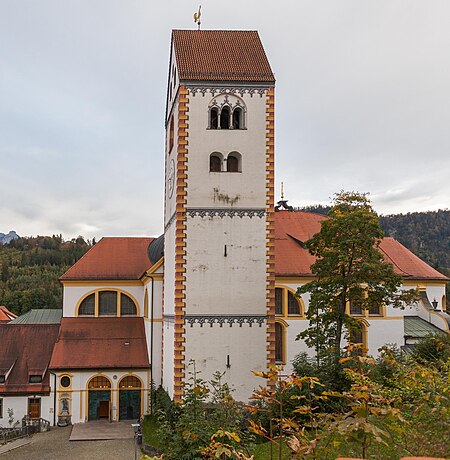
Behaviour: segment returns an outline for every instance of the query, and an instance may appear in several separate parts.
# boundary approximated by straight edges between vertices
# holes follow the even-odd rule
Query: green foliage
[[[378,249],[383,233],[380,227],[378,217],[374,211],[366,194],[343,192],[336,194],[329,215],[332,218],[321,221],[321,230],[305,243],[310,253],[318,258],[311,268],[316,279],[298,289],[298,294],[311,293],[311,298],[306,315],[311,326],[297,337],[305,340],[308,346],[315,349],[319,360],[333,350],[335,366],[341,357],[341,342],[346,331],[350,331],[358,326],[357,321],[346,313],[346,308],[350,303],[364,310],[380,306],[384,303],[400,307],[416,298],[416,291],[399,291],[402,281],[401,276],[396,274],[391,264],[385,262],[381,253]]]
[[[5,305],[14,313],[18,315],[24,314],[31,309],[50,308],[62,308],[62,288],[58,280],[61,275],[84,254],[92,246],[91,242],[85,240],[81,237],[68,241],[64,241],[61,235],[55,236],[49,237],[44,236],[20,238],[12,241],[7,245],[0,245],[0,305]]]
[[[183,460],[205,458],[230,458],[239,455],[235,451],[238,447],[245,450],[252,440],[251,436],[243,429],[244,407],[232,398],[231,391],[227,384],[222,382],[223,374],[215,373],[212,380],[208,382],[202,380],[195,368],[195,362],[189,362],[192,370],[188,381],[185,386],[182,404],[172,404],[169,409],[160,411],[158,436],[166,459]],[[244,453],[240,452],[241,458],[245,458]]]
[[[442,363],[446,363],[450,358],[450,334],[434,334],[420,340],[414,347],[412,354],[415,360],[424,365],[432,364],[438,368]]]

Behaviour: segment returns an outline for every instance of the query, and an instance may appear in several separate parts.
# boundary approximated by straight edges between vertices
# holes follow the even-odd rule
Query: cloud
[[[83,236],[161,234],[162,228],[164,173],[164,107],[171,28],[193,28],[192,15],[198,4],[177,0],[168,5],[139,0],[124,3],[105,0],[17,1],[4,6],[0,19],[0,101],[0,205],[2,232],[15,227],[20,234],[63,233],[66,237]],[[450,172],[448,127],[450,123],[450,62],[447,58],[450,34],[447,23],[450,7],[446,2],[368,0],[274,2],[250,0],[243,2],[231,0],[226,5],[210,1],[203,3],[203,28],[258,29],[277,78],[276,111],[276,176],[278,196],[280,183],[283,179],[287,198],[294,204],[326,203],[340,189],[370,191],[377,210],[383,213],[402,212],[450,207]]]

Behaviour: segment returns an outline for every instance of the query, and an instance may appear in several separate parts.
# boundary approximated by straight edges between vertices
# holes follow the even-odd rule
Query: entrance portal
[[[91,379],[88,385],[88,420],[97,420],[101,418],[105,418],[110,419],[111,407],[111,383],[105,376],[98,376]]]
[[[122,379],[119,384],[119,420],[137,420],[141,415],[141,392],[142,386],[141,382],[137,377],[131,376],[127,376]]]

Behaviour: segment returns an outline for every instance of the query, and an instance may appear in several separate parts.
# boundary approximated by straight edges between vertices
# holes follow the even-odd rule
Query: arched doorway
[[[136,376],[125,376],[119,383],[119,420],[137,420],[141,415],[141,397],[142,383]]]
[[[88,384],[88,391],[89,395],[88,400],[88,420],[110,419],[111,407],[111,382],[104,376],[96,376],[91,379]]]

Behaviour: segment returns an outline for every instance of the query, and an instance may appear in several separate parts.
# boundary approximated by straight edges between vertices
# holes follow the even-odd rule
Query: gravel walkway
[[[69,439],[72,427],[66,427],[62,428],[54,427],[50,432],[37,434],[33,435],[31,443],[4,454],[0,455],[0,460],[134,460],[134,439],[126,439],[102,441],[69,441]]]

